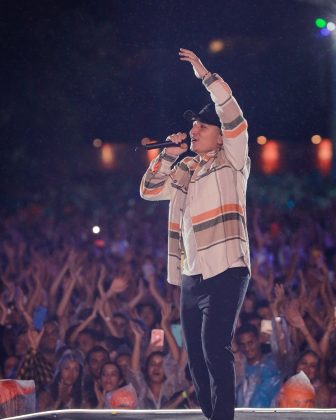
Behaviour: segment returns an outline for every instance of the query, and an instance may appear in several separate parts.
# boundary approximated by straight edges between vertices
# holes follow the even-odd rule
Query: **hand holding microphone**
[[[188,145],[184,142],[187,140],[187,135],[188,134],[179,132],[179,133],[169,135],[166,140],[166,142],[170,143],[169,147],[166,152],[170,155],[177,156],[178,156],[183,153],[188,149]],[[174,144],[176,144],[176,147],[174,147]]]
[[[188,148],[187,142],[188,138],[187,134],[179,132],[179,133],[169,135],[166,140],[167,141],[161,142],[154,142],[148,138],[144,138],[141,140],[141,144],[146,150],[157,149],[169,148],[168,154],[173,156],[177,156],[185,152]]]

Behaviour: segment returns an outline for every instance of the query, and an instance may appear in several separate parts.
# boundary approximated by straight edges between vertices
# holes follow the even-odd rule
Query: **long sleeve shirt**
[[[203,82],[213,101],[222,126],[223,147],[205,156],[188,157],[184,159],[172,169],[175,159],[164,151],[152,161],[141,182],[140,195],[147,200],[169,200],[168,253],[168,282],[177,285],[181,283],[185,247],[183,233],[183,218],[186,208],[188,191],[193,192],[188,195],[188,203],[200,269],[203,279],[212,277],[228,269],[241,259],[246,266],[250,269],[249,247],[246,220],[246,190],[250,167],[250,160],[248,156],[248,146],[247,123],[229,87],[220,76],[214,74]]]

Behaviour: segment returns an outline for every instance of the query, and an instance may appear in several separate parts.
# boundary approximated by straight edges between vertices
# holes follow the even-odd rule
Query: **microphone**
[[[158,149],[162,149],[168,147],[179,147],[179,145],[171,141],[157,142],[153,142],[153,140],[147,137],[146,137],[141,140],[141,146],[142,146],[147,150]],[[188,137],[185,138],[180,144],[180,145],[184,145],[188,143]]]

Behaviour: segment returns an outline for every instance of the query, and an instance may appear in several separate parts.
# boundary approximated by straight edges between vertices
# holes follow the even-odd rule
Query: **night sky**
[[[251,142],[260,134],[287,142],[304,142],[314,133],[331,136],[330,118],[331,40],[318,35],[314,20],[319,16],[328,18],[336,8],[334,1],[252,0],[167,1],[163,0],[52,0],[0,0],[1,66],[1,102],[0,115],[1,137],[1,177],[6,182],[19,172],[35,170],[35,174],[42,173],[57,160],[65,162],[80,158],[81,151],[97,137],[104,140],[136,144],[145,136],[162,139],[172,132],[189,129],[181,116],[186,109],[200,110],[209,100],[208,95],[194,76],[190,65],[178,61],[178,49],[182,47],[194,50],[210,70],[217,72],[229,83],[249,122]],[[208,48],[210,40],[221,38],[226,46],[219,54],[211,54]]]

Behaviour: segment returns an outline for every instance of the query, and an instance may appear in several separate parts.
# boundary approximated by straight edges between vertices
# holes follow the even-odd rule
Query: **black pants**
[[[235,382],[234,359],[231,349],[231,345],[238,316],[249,283],[249,270],[244,267],[231,268],[220,274],[204,281],[201,275],[187,276],[183,274],[181,293],[181,320],[189,362],[189,367],[200,406],[205,416],[212,420],[232,420],[234,416],[235,394]]]

